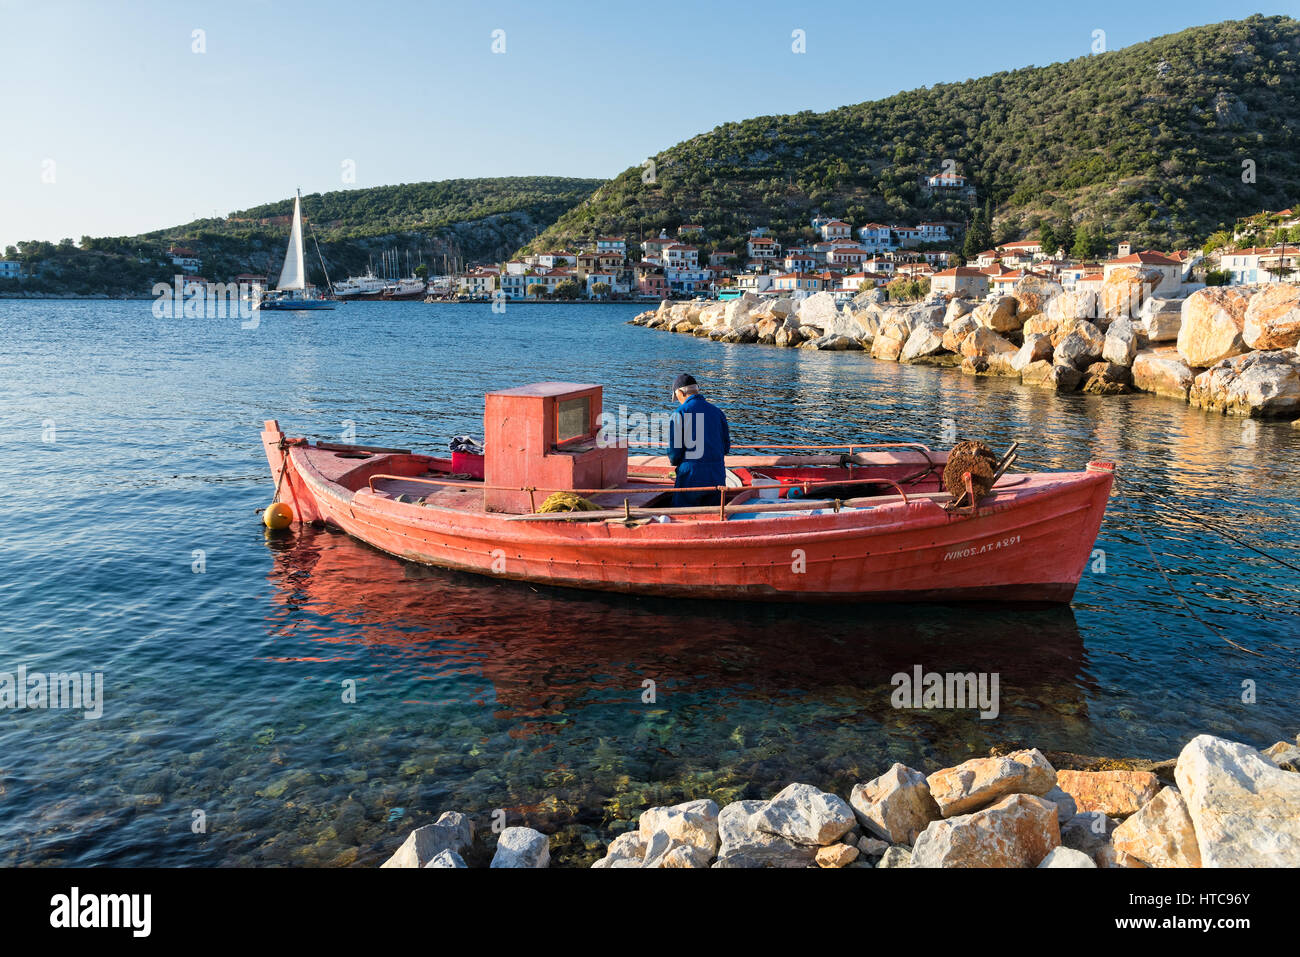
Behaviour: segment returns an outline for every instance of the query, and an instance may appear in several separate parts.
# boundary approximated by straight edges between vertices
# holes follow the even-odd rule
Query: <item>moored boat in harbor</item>
[[[627,446],[600,442],[601,386],[542,383],[487,394],[484,455],[434,456],[408,450],[316,442],[286,436],[275,420],[267,420],[261,439],[276,482],[276,500],[291,507],[294,521],[331,525],[402,559],[503,578],[583,589],[688,597],[786,601],[978,600],[1068,603],[1091,554],[1114,479],[1111,463],[1091,463],[1081,472],[1003,474],[984,497],[955,502],[942,485],[947,453],[904,443],[795,450],[758,446],[728,457],[729,485],[717,487],[718,505],[674,509],[672,467],[661,455],[629,455]],[[582,495],[589,511],[551,513],[538,509],[556,492]]]
[[[346,301],[362,301],[377,300],[382,297],[387,284],[383,279],[374,275],[369,269],[363,277],[351,277],[334,284],[334,294],[338,299]]]
[[[276,288],[253,303],[255,308],[265,311],[287,311],[326,310],[335,308],[334,301],[319,296],[306,279],[302,230],[301,199],[300,194],[295,194],[292,225],[284,262]]]

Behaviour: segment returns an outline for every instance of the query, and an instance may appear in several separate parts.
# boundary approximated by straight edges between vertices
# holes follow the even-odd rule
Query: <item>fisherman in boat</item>
[[[669,461],[675,468],[675,486],[680,488],[726,485],[725,456],[731,448],[728,422],[724,413],[700,394],[696,380],[690,374],[681,374],[672,383],[674,400],[680,404],[670,418]],[[720,493],[711,491],[697,492],[676,492],[673,498],[673,507],[717,504]]]

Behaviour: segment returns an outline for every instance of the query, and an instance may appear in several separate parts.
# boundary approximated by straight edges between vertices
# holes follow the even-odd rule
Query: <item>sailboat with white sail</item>
[[[293,221],[285,259],[276,288],[256,303],[256,307],[265,310],[281,310],[288,311],[334,309],[335,301],[320,297],[306,279],[302,230],[301,201],[300,191],[295,195]]]

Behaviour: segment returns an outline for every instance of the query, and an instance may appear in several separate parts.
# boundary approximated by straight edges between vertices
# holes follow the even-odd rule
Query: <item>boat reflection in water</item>
[[[590,863],[606,840],[647,806],[707,796],[720,802],[767,796],[795,779],[848,794],[853,784],[882,772],[895,760],[929,771],[1016,741],[1066,749],[1087,735],[1085,651],[1070,608],[907,606],[816,607],[631,598],[497,581],[398,561],[337,532],[304,528],[286,538],[271,537],[277,646],[287,660],[320,662],[322,680],[361,675],[364,712],[350,738],[383,737],[364,771],[392,782],[384,799],[406,810],[401,828],[376,829],[358,861],[382,859],[407,830],[451,808],[482,816],[504,807],[510,823],[526,823],[552,833],[556,863]],[[920,666],[926,672],[996,673],[999,681],[999,716],[982,721],[974,709],[894,709],[892,677]],[[382,734],[366,722],[385,723]]]

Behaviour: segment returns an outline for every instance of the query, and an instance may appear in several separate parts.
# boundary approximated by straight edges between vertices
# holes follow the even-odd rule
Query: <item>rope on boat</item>
[[[601,509],[597,504],[575,493],[559,491],[550,494],[536,510],[539,513],[575,512],[595,511]]]

